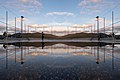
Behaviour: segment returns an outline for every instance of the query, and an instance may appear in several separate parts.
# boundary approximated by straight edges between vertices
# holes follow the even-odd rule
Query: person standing
[[[42,31],[42,42],[44,42],[44,33]]]

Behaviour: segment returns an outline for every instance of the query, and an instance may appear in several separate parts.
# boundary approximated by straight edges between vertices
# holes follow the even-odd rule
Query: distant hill
[[[74,34],[70,34],[62,36],[58,36],[50,34],[44,34],[44,38],[47,39],[71,39],[84,38],[97,38],[98,36],[98,34],[96,33],[78,33]],[[17,34],[10,35],[7,37],[16,38],[14,37],[19,38],[42,38],[42,34],[40,33],[21,33],[23,34],[19,33],[15,33]],[[99,35],[102,39],[103,38],[111,37],[111,36],[103,33],[99,33]],[[0,34],[0,39],[2,39],[6,37],[2,35],[1,36]],[[120,39],[120,35],[119,35],[115,36],[115,37]]]
[[[19,33],[15,34],[8,36],[11,37],[16,38],[14,37],[18,38],[22,38],[20,37],[25,38],[42,38],[42,34],[40,33],[24,33],[20,34],[22,33]],[[56,39],[60,37],[50,34],[44,34],[44,38],[47,39],[54,39],[52,38]]]
[[[97,38],[98,37],[98,34],[96,33],[78,33],[74,34],[69,34],[61,37],[65,39],[69,39],[82,38]],[[102,39],[103,38],[109,37],[107,34],[101,33],[100,32],[99,37],[100,35]]]
[[[27,47],[31,46],[38,47],[42,47],[43,45],[46,46],[51,46],[57,44],[64,44],[70,46],[82,47],[91,46],[102,46],[109,45],[107,43],[103,43],[91,42],[83,42],[85,43],[81,42],[76,42],[78,43],[74,42],[44,42],[46,43],[38,42],[25,42],[19,43],[20,42],[16,43],[11,43],[7,45],[23,46],[29,46]]]

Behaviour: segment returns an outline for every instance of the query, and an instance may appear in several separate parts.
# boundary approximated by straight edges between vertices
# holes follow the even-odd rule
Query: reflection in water
[[[119,55],[120,46],[118,45],[115,46],[115,44],[110,45],[102,46],[98,43],[99,46],[88,46],[80,47],[82,46],[69,45],[73,43],[67,43],[67,45],[62,43],[60,43],[52,45],[45,46],[43,45],[47,43],[42,43],[42,47],[24,46],[26,45],[22,46],[21,47],[22,43],[20,43],[20,46],[5,45],[4,44],[2,48],[0,45],[0,80],[25,80],[25,79],[32,80],[77,80],[118,80],[120,77],[120,53]]]
[[[21,64],[25,63],[24,62],[23,55],[23,47],[21,45]]]
[[[104,64],[105,62],[105,56],[106,53],[105,49],[105,45],[104,48]]]
[[[6,48],[6,70],[8,67],[8,49],[7,44],[5,48]]]
[[[112,44],[112,69],[114,69],[114,44]]]
[[[16,62],[16,45],[15,47],[15,64]]]

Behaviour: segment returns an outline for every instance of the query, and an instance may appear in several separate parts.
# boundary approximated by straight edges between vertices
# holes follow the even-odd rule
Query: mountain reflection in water
[[[0,80],[119,80],[120,78],[120,52],[119,54],[120,49],[120,45],[118,44],[114,44],[94,43],[15,43],[13,44],[1,44],[0,47]]]

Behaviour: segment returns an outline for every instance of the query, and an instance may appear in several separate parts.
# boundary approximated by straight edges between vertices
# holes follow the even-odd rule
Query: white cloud
[[[81,24],[83,25],[78,24],[74,24],[73,27],[74,28],[89,28],[93,26],[92,24]]]
[[[82,0],[79,4],[79,6],[85,6],[90,4],[93,3],[93,4],[98,3],[104,0]]]
[[[5,2],[1,3],[5,5],[2,5],[8,8],[12,8],[10,7],[18,9],[20,11],[18,12],[33,14],[31,13],[36,13],[40,12],[41,7],[42,5],[40,1],[41,0],[6,0],[8,1],[3,1]]]
[[[101,0],[88,0],[95,3],[103,1]]]
[[[106,0],[84,0],[80,1],[81,2],[77,5],[80,7],[80,14],[89,14],[98,13],[109,8],[109,9],[114,7],[115,5],[114,6],[115,2],[114,1]]]
[[[51,12],[46,14],[48,16],[58,15],[59,16],[74,16],[74,14],[69,12]]]
[[[47,28],[49,26],[45,24],[30,24],[26,26],[29,26],[27,27],[36,28],[34,27],[39,28],[44,28],[42,27]]]
[[[24,2],[28,2],[30,0],[20,0],[18,1]]]
[[[62,23],[56,22],[52,22],[54,23],[48,23],[49,26],[56,26],[54,27],[59,26],[64,26],[65,27],[73,25],[73,23],[67,22],[60,22]]]

